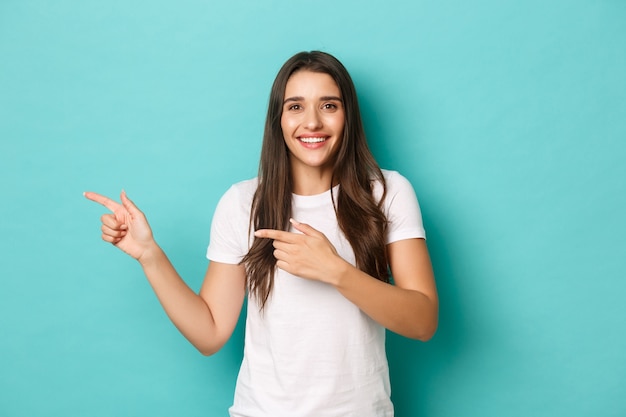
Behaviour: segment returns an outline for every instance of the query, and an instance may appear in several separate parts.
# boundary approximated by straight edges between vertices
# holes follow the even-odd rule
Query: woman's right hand
[[[151,229],[147,221],[145,216],[126,195],[123,190],[120,197],[121,199],[121,204],[105,196],[92,192],[85,192],[84,195],[87,199],[98,203],[109,209],[112,213],[105,214],[101,217],[102,227],[102,239],[107,242],[111,243],[135,259],[140,260],[152,246],[156,246],[153,237]]]

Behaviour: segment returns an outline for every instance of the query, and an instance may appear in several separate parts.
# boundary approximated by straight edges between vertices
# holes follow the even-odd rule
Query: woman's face
[[[294,175],[313,169],[332,173],[333,163],[343,136],[345,117],[343,102],[338,86],[329,74],[302,70],[292,74],[286,85],[282,111],[281,124],[284,140],[290,152],[291,167]]]

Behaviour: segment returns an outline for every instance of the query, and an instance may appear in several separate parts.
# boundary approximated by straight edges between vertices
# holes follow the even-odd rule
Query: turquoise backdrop
[[[398,170],[411,180],[420,198],[441,299],[440,328],[428,344],[388,335],[393,395],[398,417],[625,416],[626,404],[626,2],[619,0],[441,0],[334,1],[84,0],[2,0],[0,8],[0,416],[226,416],[242,352],[242,323],[224,350],[209,358],[201,356],[170,324],[136,263],[99,239],[99,217],[105,210],[81,197],[86,189],[116,196],[123,188],[147,214],[158,240],[191,287],[198,289],[207,263],[204,257],[214,205],[231,183],[255,176],[269,89],[279,66],[296,51],[318,49],[335,54],[348,67],[356,83],[372,148],[382,167]]]

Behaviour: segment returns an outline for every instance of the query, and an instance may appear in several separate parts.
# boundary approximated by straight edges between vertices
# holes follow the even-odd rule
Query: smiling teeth
[[[305,143],[319,143],[324,141],[327,139],[324,137],[308,137],[304,138],[300,138],[301,141]]]

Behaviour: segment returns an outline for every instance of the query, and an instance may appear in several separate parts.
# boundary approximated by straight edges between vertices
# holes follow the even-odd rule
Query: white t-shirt
[[[385,330],[344,297],[331,285],[298,277],[278,269],[275,275],[274,287],[262,313],[254,297],[249,295],[245,334],[244,358],[239,372],[233,405],[230,409],[231,417],[393,417],[388,367],[385,351]],[[237,265],[248,251],[253,238],[250,232],[250,214],[252,198],[258,183],[256,178],[235,184],[223,196],[217,206],[211,228],[211,238],[207,253],[209,260]],[[425,237],[419,205],[413,189],[409,182],[397,172],[382,170],[388,186],[383,209],[389,222],[386,243],[405,239]],[[292,217],[324,233],[340,256],[354,265],[355,257],[351,247],[338,226],[329,191],[318,195],[308,196],[292,195]],[[378,185],[374,190],[379,199],[383,189]],[[338,186],[331,191],[337,193]]]

